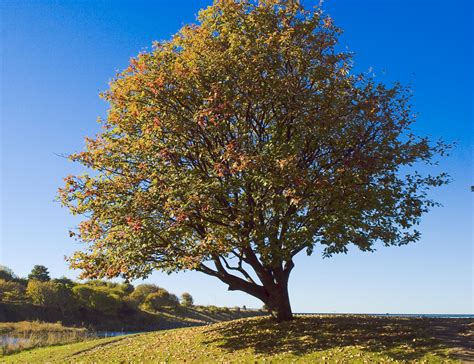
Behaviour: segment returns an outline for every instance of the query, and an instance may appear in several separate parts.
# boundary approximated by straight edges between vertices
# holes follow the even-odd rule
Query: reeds
[[[1,353],[4,355],[10,354],[24,350],[38,347],[72,343],[91,339],[96,337],[96,335],[84,328],[78,328],[64,327],[60,322],[56,323],[47,323],[36,321],[29,322],[25,321],[13,323],[0,323],[0,337]]]

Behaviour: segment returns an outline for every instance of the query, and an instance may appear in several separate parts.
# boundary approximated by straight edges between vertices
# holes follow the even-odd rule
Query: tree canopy
[[[132,59],[128,68],[116,76],[103,96],[111,105],[106,119],[100,121],[104,130],[94,138],[86,138],[86,149],[69,157],[93,170],[93,174],[67,177],[59,194],[62,201],[72,212],[86,217],[72,234],[89,245],[69,258],[72,267],[82,269],[84,278],[123,276],[127,279],[145,277],[156,269],[170,272],[183,269],[196,270],[217,277],[234,290],[242,290],[262,300],[281,320],[292,319],[286,286],[295,255],[302,251],[311,254],[316,245],[321,245],[325,257],[346,251],[351,243],[363,251],[372,251],[377,241],[387,245],[402,245],[418,240],[420,236],[415,227],[423,213],[436,204],[427,195],[428,188],[447,183],[447,175],[423,175],[410,167],[423,163],[432,163],[435,157],[444,153],[447,146],[413,134],[410,127],[416,119],[410,107],[409,90],[401,84],[385,85],[364,74],[354,74],[351,69],[352,54],[338,49],[338,37],[341,31],[320,9],[306,10],[297,1],[283,0],[247,1],[221,0],[199,13],[197,24],[185,25],[170,41],[154,43],[153,49]]]
[[[31,273],[28,276],[28,280],[33,280],[45,282],[50,280],[50,276],[47,267],[46,267],[42,265],[35,265],[32,269]]]

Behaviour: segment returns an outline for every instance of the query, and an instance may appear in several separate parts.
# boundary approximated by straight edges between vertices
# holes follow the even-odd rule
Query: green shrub
[[[76,297],[79,303],[84,306],[106,314],[116,314],[120,310],[122,303],[120,295],[113,293],[113,290],[103,289],[105,287],[97,287],[86,285],[79,285],[74,287],[72,291]]]
[[[52,281],[57,284],[61,286],[66,288],[71,289],[76,285],[76,283],[70,279],[64,276],[62,276],[62,277],[54,279]]]
[[[48,281],[30,280],[27,286],[26,293],[29,299],[33,304],[46,306],[50,306],[54,301],[54,297],[58,289],[58,287],[54,282]]]
[[[124,294],[129,295],[134,292],[134,286],[132,284],[128,283],[122,283],[117,286],[117,288],[124,292]]]
[[[214,305],[208,305],[206,308],[207,311],[213,313],[215,313],[219,311],[218,307]]]
[[[63,284],[52,281],[42,282],[33,280],[28,282],[26,293],[31,302],[37,305],[50,306],[60,308],[64,312],[67,310],[72,309],[75,303],[74,297],[70,288]]]
[[[138,285],[130,295],[131,298],[139,305],[144,303],[147,296],[152,293],[157,292],[160,288],[154,284],[140,284],[142,285]]]
[[[24,301],[25,297],[25,287],[17,282],[11,281],[7,281],[3,279],[0,279],[0,301],[7,302],[19,302]]]
[[[181,304],[184,306],[189,307],[193,306],[193,297],[188,292],[184,292],[181,296]]]
[[[144,309],[152,311],[157,311],[164,308],[176,308],[176,306],[180,304],[176,295],[170,293],[164,289],[160,288],[155,292],[149,294],[145,299],[143,306]]]

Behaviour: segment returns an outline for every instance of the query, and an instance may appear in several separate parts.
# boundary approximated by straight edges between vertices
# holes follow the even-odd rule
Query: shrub
[[[19,283],[12,281],[7,281],[3,279],[0,279],[0,301],[7,302],[17,302],[25,300],[25,287]]]
[[[28,282],[26,293],[31,302],[37,305],[59,307],[64,313],[67,309],[71,309],[75,302],[72,291],[68,286],[52,281],[44,282],[32,280]]]
[[[213,305],[208,305],[206,308],[206,310],[212,313],[217,313],[219,310],[217,306]]]
[[[64,287],[71,290],[76,284],[75,282],[68,278],[64,276],[62,276],[62,277],[54,279],[53,278],[53,282],[60,286]]]
[[[54,297],[58,289],[57,285],[53,282],[47,282],[36,280],[30,280],[27,286],[26,293],[29,299],[33,304],[46,306],[50,306],[54,301]]]
[[[117,286],[117,288],[124,292],[124,294],[129,295],[134,292],[134,286],[132,284],[128,283],[122,283]]]
[[[78,285],[73,288],[73,293],[77,298],[80,304],[86,307],[108,314],[114,314],[118,312],[121,307],[121,297],[115,293],[111,293],[101,287],[95,287],[87,285]]]
[[[153,311],[157,311],[163,308],[168,307],[175,308],[179,304],[178,299],[175,295],[170,293],[164,289],[160,288],[155,292],[149,294],[145,299],[143,304],[143,308],[147,310]]]
[[[89,302],[91,301],[91,297],[94,293],[94,289],[91,287],[87,285],[78,285],[74,287],[73,287],[72,291],[74,295],[78,301],[81,305],[89,307]]]
[[[193,306],[193,297],[188,292],[184,292],[181,296],[181,304],[184,306],[189,307]]]
[[[160,288],[154,284],[140,284],[142,285],[138,285],[130,295],[130,297],[136,301],[137,305],[143,304],[144,303],[147,296],[152,293],[157,292]]]

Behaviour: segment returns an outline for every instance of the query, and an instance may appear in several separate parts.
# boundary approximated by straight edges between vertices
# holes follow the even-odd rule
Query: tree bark
[[[287,282],[283,284],[278,285],[272,289],[269,293],[268,299],[265,303],[273,316],[278,322],[289,321],[293,319],[293,315],[289,298]]]
[[[273,268],[271,270],[257,264],[258,261],[254,262],[256,273],[262,282],[262,286],[231,274],[227,271],[218,256],[214,256],[213,260],[215,264],[216,270],[210,268],[202,263],[197,270],[209,275],[216,277],[228,285],[228,290],[232,291],[237,290],[243,291],[259,299],[265,304],[272,315],[278,322],[289,321],[293,319],[288,290],[288,281],[290,273],[294,265],[291,259],[283,267]]]

